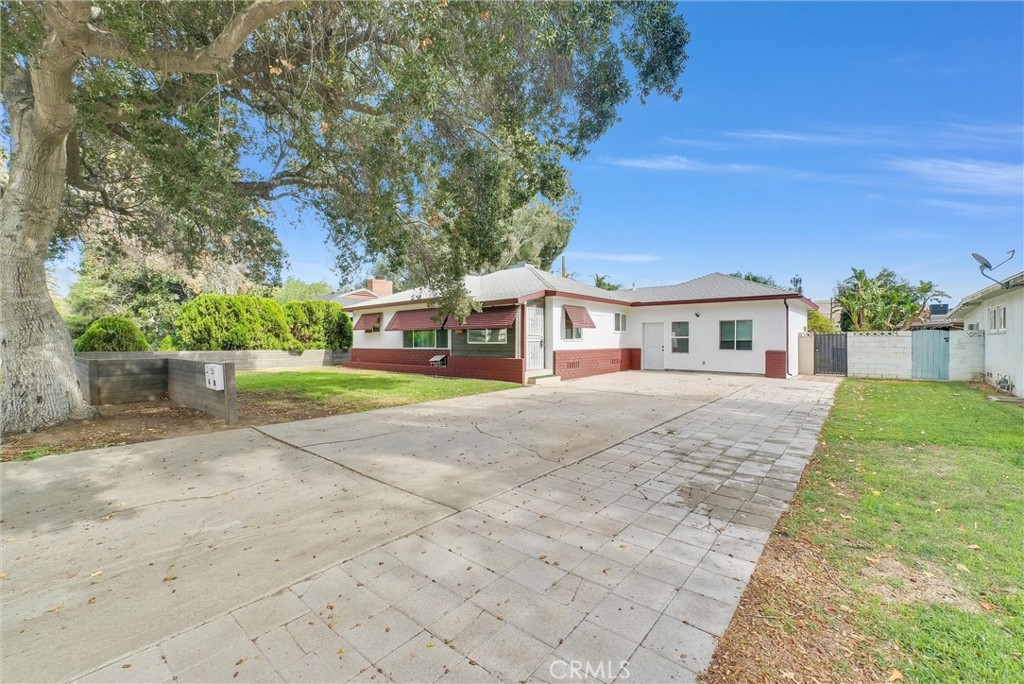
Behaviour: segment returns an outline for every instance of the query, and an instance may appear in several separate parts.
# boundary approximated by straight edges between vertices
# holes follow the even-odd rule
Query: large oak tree
[[[615,3],[327,2],[276,0],[205,2],[105,2],[46,0],[2,3],[2,94],[11,147],[9,179],[0,199],[0,337],[2,430],[24,431],[89,414],[76,383],[68,334],[47,295],[44,262],[53,240],[74,238],[90,216],[101,215],[138,239],[189,253],[207,249],[252,250],[274,242],[270,224],[275,201],[286,196],[317,212],[353,268],[374,257],[404,263],[414,251],[447,313],[465,315],[470,305],[461,284],[464,273],[506,252],[511,213],[538,196],[556,202],[568,189],[562,161],[579,157],[616,121],[618,108],[635,94],[677,96],[689,33],[670,2]]]

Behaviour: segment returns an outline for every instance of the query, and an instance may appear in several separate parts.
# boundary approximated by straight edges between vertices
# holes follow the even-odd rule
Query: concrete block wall
[[[951,331],[949,341],[949,379],[953,381],[962,381],[966,382],[985,381],[985,348],[986,340],[985,333],[981,331]]]
[[[77,358],[76,363],[76,372],[83,398],[92,405],[127,403],[147,401],[158,401],[166,395],[167,389],[166,359],[144,358],[120,359],[116,358],[100,359],[85,359]]]
[[[134,352],[89,352],[76,354],[78,358],[93,359],[175,359],[197,361],[212,363],[234,363],[236,370],[257,370],[303,368],[335,365],[347,359],[349,353],[326,350],[281,351],[269,350],[231,350],[227,351]]]
[[[847,333],[847,376],[852,377],[891,379],[912,379],[912,333],[907,331],[876,333]]]
[[[228,424],[238,424],[238,408],[234,363],[223,363],[225,390],[214,390],[206,388],[205,371],[206,362],[177,359],[166,359],[166,385],[168,398],[175,403],[197,409],[224,420]]]

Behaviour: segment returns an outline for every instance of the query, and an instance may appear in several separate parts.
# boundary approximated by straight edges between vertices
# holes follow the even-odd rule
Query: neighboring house
[[[993,285],[965,297],[947,316],[947,320],[963,322],[965,331],[977,330],[984,331],[985,380],[989,383],[997,386],[1013,386],[1012,392],[1017,396],[1024,396],[1024,272],[1009,277],[1005,282],[1009,287]]]
[[[320,297],[325,300],[340,303],[345,310],[349,310],[350,307],[393,294],[393,285],[390,280],[373,278],[375,279],[368,279],[366,287],[342,292],[336,292]]]
[[[630,369],[677,370],[761,374],[784,378],[797,373],[797,336],[806,329],[806,314],[816,305],[797,293],[716,273],[675,285],[608,291],[524,265],[466,279],[466,290],[484,307],[461,323],[451,318],[437,322],[430,292],[422,289],[410,290],[348,307],[355,319],[351,360],[346,366],[521,382],[551,374],[566,379]]]
[[[823,315],[833,321],[837,327],[841,324],[842,314],[841,306],[833,299],[823,299],[813,300],[819,311]]]

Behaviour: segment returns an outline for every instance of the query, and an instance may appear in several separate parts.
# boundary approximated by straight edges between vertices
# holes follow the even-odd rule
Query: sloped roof
[[[994,284],[964,297],[958,305],[948,312],[946,320],[957,321],[962,320],[964,315],[983,303],[987,299],[1024,286],[1024,271],[1011,276],[1004,281],[1009,287],[998,284]]]
[[[483,303],[514,300],[541,292],[556,292],[562,295],[585,297],[620,303],[624,306],[671,302],[729,299],[789,297],[800,298],[798,293],[718,273],[711,274],[673,285],[610,291],[546,272],[530,265],[521,265],[483,275],[467,276],[465,282],[467,290],[472,297]],[[423,301],[425,305],[434,296],[427,288],[415,288],[359,304],[352,308],[367,309]]]

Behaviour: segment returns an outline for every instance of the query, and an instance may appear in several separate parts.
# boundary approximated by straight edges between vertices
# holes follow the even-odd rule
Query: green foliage
[[[807,331],[811,333],[825,334],[838,333],[839,331],[838,327],[832,319],[824,315],[820,311],[814,310],[809,310],[807,317]]]
[[[158,351],[165,352],[179,351],[178,344],[172,335],[167,335],[162,338],[158,347]]]
[[[728,274],[733,277],[777,288],[781,288],[781,286],[776,282],[772,276],[756,274],[752,272],[743,273],[738,271]]]
[[[948,294],[936,288],[932,281],[920,281],[916,287],[889,269],[883,267],[875,277],[869,276],[864,269],[852,269],[852,275],[836,286],[835,299],[842,309],[841,328],[846,331],[882,331],[908,328],[912,322],[923,320],[927,314],[929,304],[948,298]]]
[[[91,323],[82,335],[75,340],[74,348],[76,352],[133,351],[150,351],[150,346],[145,337],[136,325],[132,321],[122,317],[114,316],[104,316]]]
[[[284,311],[287,318],[291,333],[298,343],[305,349],[331,349],[338,350],[350,348],[352,339],[352,322],[350,316],[344,312],[339,303],[321,300],[287,302],[284,306]]]
[[[986,395],[962,383],[903,382],[847,380],[838,389],[836,401],[823,432],[823,442],[792,512],[784,521],[787,534],[808,538],[829,558],[849,596],[843,603],[858,607],[852,615],[860,632],[877,636],[881,643],[899,643],[899,651],[888,648],[878,654],[886,667],[898,668],[909,681],[949,682],[972,681],[1022,681],[1024,664],[1015,654],[1020,651],[1020,634],[1024,632],[1024,548],[1020,543],[1020,493],[1024,487],[1024,466],[1018,457],[1024,451],[1023,410],[1018,406],[988,401]],[[959,601],[954,603],[891,601],[879,602],[864,567],[878,557],[895,559],[925,585],[934,576],[952,586]],[[995,607],[986,611],[980,601]]]
[[[599,288],[606,290],[613,291],[621,289],[622,285],[611,282],[608,276],[599,274],[594,274],[593,278],[594,280],[594,285]]]
[[[182,280],[174,274],[149,268],[133,260],[87,250],[77,279],[70,288],[66,301],[67,310],[65,321],[73,337],[80,336],[90,322],[101,316],[121,316],[134,322],[148,339],[154,342],[172,332],[174,319],[182,303],[192,296],[192,292]]]
[[[564,161],[579,158],[618,120],[621,108],[636,94],[642,101],[659,94],[678,100],[689,34],[674,2],[647,2],[526,3],[434,2],[408,4],[319,2],[275,9],[234,2],[112,2],[71,5],[55,39],[69,49],[59,59],[79,60],[70,92],[76,119],[69,146],[78,180],[65,199],[58,241],[79,236],[102,212],[119,232],[142,236],[159,249],[177,249],[186,260],[207,252],[236,256],[239,262],[269,277],[281,263],[280,245],[271,227],[277,199],[287,197],[328,225],[344,280],[371,259],[384,258],[394,265],[415,260],[446,308],[467,309],[461,278],[516,251],[509,236],[516,211],[538,197],[556,203],[570,191]],[[30,3],[3,3],[2,62],[26,80],[51,53],[40,10]],[[242,40],[232,41],[228,56],[210,48],[226,26],[244,26]],[[540,250],[539,261],[554,259],[559,237]],[[252,24],[237,21],[245,15],[264,15]],[[25,90],[41,95],[46,82]],[[257,170],[250,159],[271,160]]]
[[[327,282],[306,282],[290,275],[282,285],[273,289],[270,296],[276,301],[283,306],[290,302],[313,300],[319,299],[321,296],[330,294],[333,290]]]
[[[181,348],[188,350],[288,350],[302,348],[291,334],[284,310],[275,300],[247,295],[201,295],[191,301],[182,308],[175,321],[176,338]]]

